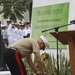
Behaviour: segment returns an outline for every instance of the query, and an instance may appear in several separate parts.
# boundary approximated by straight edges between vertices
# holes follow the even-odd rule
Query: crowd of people
[[[31,29],[30,22],[26,21],[25,23],[21,23],[21,22],[18,24],[11,24],[11,21],[9,20],[7,20],[7,25],[1,25],[1,32],[4,42],[7,46],[10,45],[18,40],[23,38],[30,37]]]

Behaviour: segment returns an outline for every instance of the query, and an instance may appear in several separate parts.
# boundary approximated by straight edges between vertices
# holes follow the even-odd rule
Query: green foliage
[[[46,69],[46,71],[49,73],[49,75],[57,75],[57,62],[53,55],[51,56],[51,54],[50,55],[46,53],[44,53],[43,55],[46,55],[44,56],[45,58],[42,58],[45,59],[44,61],[45,69]],[[65,54],[60,50],[60,55],[59,55],[59,75],[70,75],[70,62],[69,59],[65,56]],[[47,59],[45,59],[47,55],[48,58]],[[49,57],[48,57],[49,56]]]
[[[64,53],[62,53],[61,49],[60,52],[60,75],[70,75],[70,62],[68,58],[66,57]]]
[[[23,61],[25,66],[26,72],[27,70],[27,75],[34,75],[33,71],[31,69],[26,61],[26,59],[23,59]]]
[[[55,56],[47,53],[44,53],[40,56],[42,56],[43,60],[44,67],[46,72],[50,75],[57,75],[57,62],[55,58],[53,57]],[[63,50],[60,50],[59,61],[59,75],[70,75],[70,61],[69,60],[62,51]],[[24,62],[26,66],[27,72],[28,70],[28,75],[34,75],[33,71],[31,69],[26,62],[24,58]],[[34,63],[37,69],[37,71],[38,69],[39,71],[38,66],[36,59],[35,59]]]
[[[23,13],[27,11],[25,10],[29,10],[29,2],[32,0],[0,0],[0,5],[4,7],[3,8],[1,12],[0,13],[0,14],[3,13],[5,14],[3,15],[5,19],[10,18],[11,21],[16,22],[17,22],[17,19],[22,20],[24,18],[23,14],[25,14]]]

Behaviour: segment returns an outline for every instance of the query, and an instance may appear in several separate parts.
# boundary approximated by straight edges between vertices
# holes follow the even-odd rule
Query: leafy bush
[[[43,59],[44,64],[43,62],[45,70],[45,71],[49,73],[49,75],[57,75],[57,60],[53,57],[55,56],[47,53],[44,53],[41,55]],[[69,60],[61,50],[60,49],[59,62],[59,75],[70,75],[70,61]],[[28,75],[34,75],[33,71],[31,69],[28,64],[27,64],[25,59],[24,58],[24,63],[27,71],[28,73]],[[34,63],[37,69],[37,71],[38,69],[39,71],[38,66],[36,59],[34,59]]]

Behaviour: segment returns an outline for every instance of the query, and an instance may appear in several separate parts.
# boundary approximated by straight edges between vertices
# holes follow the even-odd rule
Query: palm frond
[[[15,12],[16,16],[19,20],[23,20],[21,19],[25,17],[21,14],[21,12],[17,10]]]
[[[3,8],[1,12],[0,13],[0,14],[4,13],[4,18],[6,18],[10,17],[13,21],[18,21],[15,19],[19,18],[17,19],[21,20],[25,17],[23,16],[24,12],[26,12],[28,8],[27,9],[27,5],[30,0],[0,0],[0,6],[2,3],[3,7]]]
[[[12,22],[17,22],[16,16],[14,12],[13,11],[10,15],[10,20],[14,21]]]

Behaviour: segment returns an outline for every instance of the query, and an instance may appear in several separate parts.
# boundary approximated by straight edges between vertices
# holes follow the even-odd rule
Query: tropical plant
[[[62,51],[61,49],[60,52],[60,75],[70,75],[70,61],[65,55]]]
[[[56,61],[53,55],[52,57],[50,53],[50,55],[47,53],[43,53],[45,54],[42,54],[43,61],[44,63],[44,67],[47,73],[48,71],[49,75],[56,75],[57,68],[56,67]]]
[[[42,56],[45,70],[49,75],[57,75],[57,62],[53,54],[44,53],[40,56]],[[59,61],[59,75],[70,75],[70,61],[69,60],[62,51],[63,50],[60,50]],[[28,71],[28,75],[34,75],[33,71],[31,69],[26,62],[24,58],[24,62],[26,66],[26,70]],[[39,69],[38,68],[38,64],[35,62],[37,62],[35,58],[35,60],[34,63],[38,71]]]
[[[26,72],[27,70],[27,75],[34,75],[34,73],[31,69],[26,61],[26,59],[23,59],[23,61],[25,66]]]
[[[62,52],[62,50],[60,50],[60,55],[59,55],[59,75],[70,75],[70,62],[69,59],[65,56],[65,54]],[[56,59],[54,58],[54,55],[51,56],[51,54],[50,55],[46,53],[43,54],[44,55],[44,57],[46,57],[47,56],[49,58],[45,59],[45,58],[42,58],[45,59],[44,61],[45,68],[46,70],[49,73],[49,75],[57,75],[57,62]],[[49,57],[48,56],[49,56]]]
[[[1,12],[0,13],[4,13],[3,17],[6,19],[8,18],[13,21],[16,22],[17,22],[17,19],[22,20],[24,18],[23,14],[25,13],[23,12],[27,12],[25,11],[29,9],[28,3],[32,0],[0,0],[0,4],[2,7],[3,8]]]

